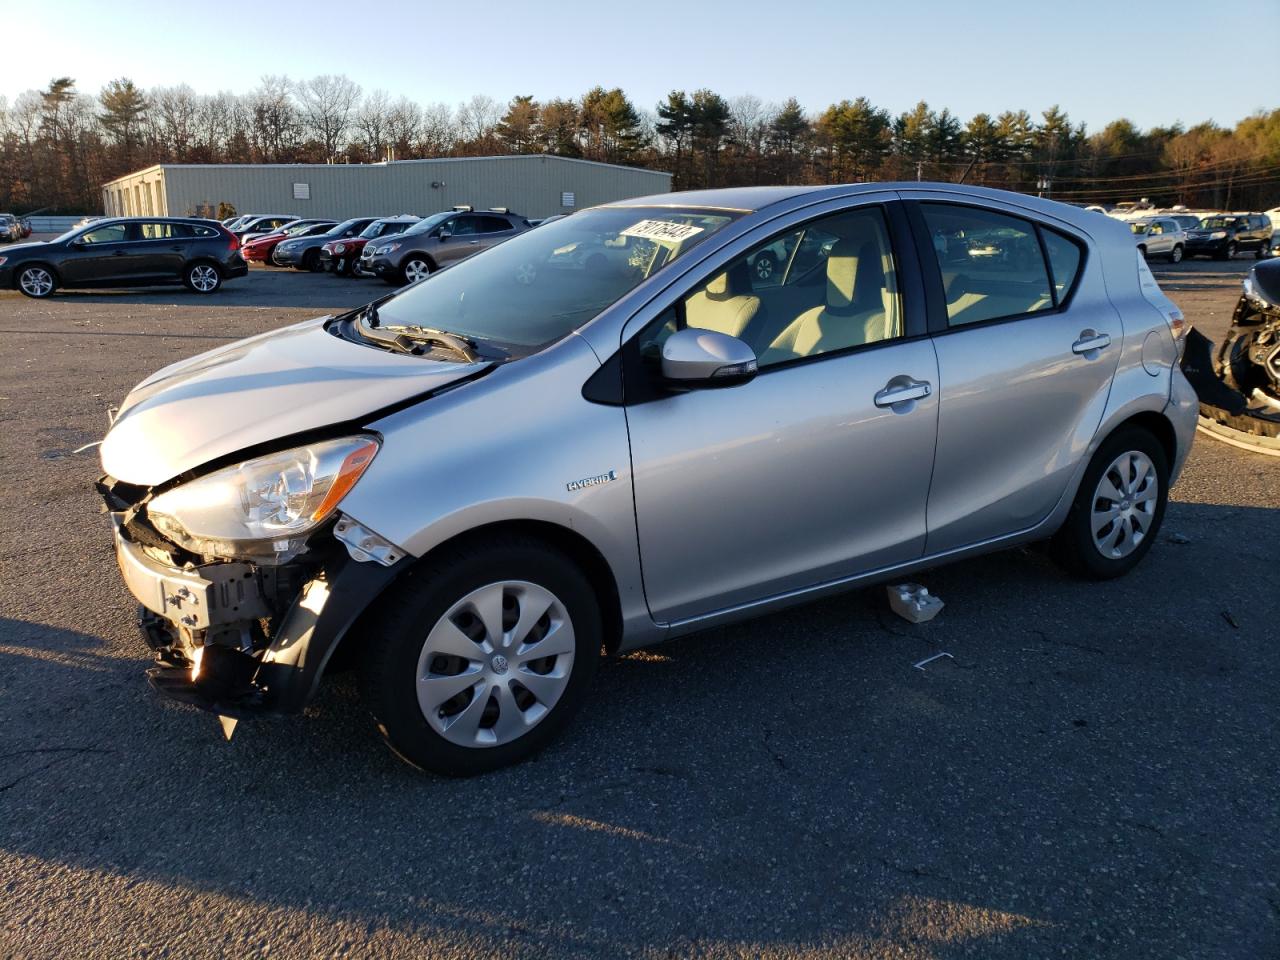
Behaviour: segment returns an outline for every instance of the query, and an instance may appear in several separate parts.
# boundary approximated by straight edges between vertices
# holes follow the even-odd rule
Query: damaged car
[[[1180,367],[1188,323],[1158,287],[1124,224],[1051,201],[977,187],[914,183],[706,190],[616,201],[525,232],[370,304],[233,343],[158,371],[127,395],[100,450],[117,559],[156,661],[149,678],[161,693],[228,718],[303,709],[336,655],[355,664],[376,726],[399,756],[430,771],[469,775],[519,761],[549,743],[583,702],[600,658],[1013,545],[1045,540],[1066,569],[1091,580],[1124,575],[1151,549],[1195,431],[1197,400]],[[582,244],[628,251],[563,270],[564,252]],[[752,264],[774,249],[802,250],[762,278]]]

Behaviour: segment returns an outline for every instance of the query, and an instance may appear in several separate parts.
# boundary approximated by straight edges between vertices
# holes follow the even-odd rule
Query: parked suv
[[[1135,238],[1137,249],[1146,257],[1162,256],[1175,263],[1179,262],[1183,259],[1188,237],[1187,233],[1177,221],[1171,217],[1159,217],[1151,219],[1129,221],[1129,226]]]
[[[1203,218],[1196,229],[1189,231],[1186,252],[1188,256],[1212,256],[1216,259],[1232,259],[1238,251],[1253,250],[1257,259],[1263,259],[1270,251],[1272,228],[1269,219],[1263,214],[1231,214],[1214,215]]]
[[[394,285],[403,285],[421,280],[438,269],[456,263],[529,229],[530,225],[526,219],[499,208],[474,213],[469,207],[461,207],[423,219],[391,241],[366,244],[360,260],[361,271],[373,274]]]
[[[348,276],[352,275],[366,245],[371,242],[402,233],[420,221],[419,217],[407,215],[377,219],[356,236],[327,241],[321,248],[319,255],[319,265],[321,269]]]
[[[526,232],[368,306],[232,343],[153,375],[127,396],[100,449],[118,566],[143,611],[143,635],[158,655],[151,682],[164,693],[224,715],[301,710],[339,643],[358,666],[377,726],[400,756],[430,770],[471,774],[520,760],[551,740],[585,698],[602,649],[622,652],[993,550],[1045,539],[1066,569],[1091,580],[1125,575],[1157,541],[1169,489],[1183,467],[1196,429],[1198,400],[1179,366],[1187,324],[1156,284],[1125,224],[1048,200],[972,186],[907,183],[702,191],[617,201]],[[749,265],[780,242],[795,255],[759,286]],[[561,262],[579,243],[627,248],[628,258]],[[824,668],[853,671],[843,654]]]
[[[85,227],[74,228],[52,241],[21,244],[6,249],[0,257],[0,288],[16,288],[28,296],[44,299],[60,288],[126,286],[183,283],[195,292],[205,294],[216,292],[224,280],[243,276],[249,271],[236,237],[218,224],[204,219],[144,218],[98,218]]]

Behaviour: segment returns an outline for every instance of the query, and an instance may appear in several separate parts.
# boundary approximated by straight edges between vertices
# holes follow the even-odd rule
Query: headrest
[[[703,289],[710,300],[725,300],[737,296],[749,294],[751,290],[750,268],[744,260],[737,260],[727,271],[716,276]]]
[[[827,288],[826,301],[828,313],[852,312],[861,299],[871,303],[878,302],[879,294],[885,284],[885,276],[877,244],[871,240],[862,241],[846,238],[837,241],[829,252],[827,262]]]

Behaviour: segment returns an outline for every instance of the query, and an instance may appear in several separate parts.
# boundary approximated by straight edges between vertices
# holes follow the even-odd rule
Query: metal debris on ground
[[[933,619],[944,606],[943,601],[929,593],[926,587],[915,583],[905,583],[886,586],[887,593],[891,609],[899,616],[911,623],[922,623]]]
[[[918,662],[913,665],[915,669],[924,671],[925,665],[942,658],[954,659],[952,654],[945,652],[941,652]]]

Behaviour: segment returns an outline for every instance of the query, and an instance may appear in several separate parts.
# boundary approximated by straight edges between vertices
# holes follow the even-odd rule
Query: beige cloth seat
[[[750,273],[745,263],[736,263],[724,273],[718,275],[685,301],[686,327],[712,330],[739,338],[759,309],[760,299],[751,292]]]
[[[832,247],[827,260],[826,303],[803,313],[777,335],[760,359],[763,365],[835,351],[895,337],[901,333],[897,292],[888,284],[893,265],[878,235],[864,238],[842,238]]]

